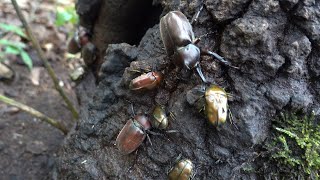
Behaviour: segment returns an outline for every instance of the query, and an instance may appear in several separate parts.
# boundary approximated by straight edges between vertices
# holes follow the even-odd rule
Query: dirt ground
[[[32,116],[4,103],[0,103],[0,179],[9,179],[13,180],[26,179],[55,179],[55,162],[54,158],[64,138],[61,132]],[[32,72],[24,65],[19,57],[13,56],[8,57],[5,63],[11,67],[15,73],[15,77],[13,81],[9,83],[0,81],[0,93],[30,106],[49,116],[62,122],[70,128],[72,127],[72,116],[63,102],[62,99],[54,88],[53,84],[43,65],[32,48],[29,41],[27,50],[33,60],[34,66]],[[66,43],[71,26],[59,28],[55,27],[54,22],[55,20],[56,2],[46,0],[42,1],[18,1],[25,15],[43,48],[48,47],[45,52],[68,96],[77,104],[74,88],[75,84],[69,79],[69,74],[79,62],[76,60],[68,60],[64,57],[66,48]],[[20,25],[20,22],[15,13],[10,1],[5,0],[0,3],[0,22],[15,25]],[[73,2],[68,1],[71,6]]]

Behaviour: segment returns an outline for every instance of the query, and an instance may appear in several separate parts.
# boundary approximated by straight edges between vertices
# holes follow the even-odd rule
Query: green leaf
[[[0,51],[0,62],[2,62],[3,61],[5,57],[5,53],[4,53]]]
[[[4,23],[0,23],[0,28],[4,30],[4,31],[8,31],[13,32],[22,37],[27,38],[27,37],[22,28],[18,27],[18,26],[6,24]]]
[[[75,24],[78,22],[78,17],[75,10],[73,6],[72,7],[70,6],[71,7],[57,8],[56,19],[55,23],[56,25],[57,26],[61,26],[70,22],[70,23]]]
[[[22,50],[20,55],[21,55],[23,62],[28,66],[29,70],[31,70],[33,66],[32,60],[28,54],[28,53]]]
[[[27,47],[26,46],[24,43],[19,42],[11,41],[4,39],[0,39],[0,45],[6,46],[10,46],[15,47],[18,49],[22,49]]]
[[[12,54],[16,55],[20,54],[21,50],[22,49],[17,48],[14,46],[6,46],[5,49],[4,53],[7,54]]]

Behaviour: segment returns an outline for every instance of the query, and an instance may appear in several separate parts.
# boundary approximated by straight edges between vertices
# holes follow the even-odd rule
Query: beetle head
[[[174,58],[175,64],[179,65],[181,68],[181,66],[185,66],[189,69],[191,69],[195,67],[198,63],[200,59],[200,51],[198,47],[193,44],[188,44],[188,45],[178,48],[174,55]]]
[[[146,116],[142,115],[136,115],[134,118],[134,120],[138,122],[143,128],[144,130],[148,130],[152,127],[151,126],[150,122]]]

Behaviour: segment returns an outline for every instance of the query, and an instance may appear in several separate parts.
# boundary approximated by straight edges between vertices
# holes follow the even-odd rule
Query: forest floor
[[[34,117],[11,106],[1,103],[0,105],[0,179],[9,179],[13,180],[26,179],[54,179],[55,159],[56,154],[64,139],[63,133]],[[25,42],[27,46],[26,50],[32,59],[33,63],[33,67],[31,72],[23,63],[20,57],[14,55],[6,56],[4,63],[14,70],[15,76],[11,82],[0,81],[0,93],[32,107],[49,116],[62,122],[70,128],[73,126],[72,115],[68,110],[62,99],[54,88],[53,83],[48,74],[41,61],[32,47],[30,42]],[[75,83],[70,80],[69,75],[80,63],[77,59],[67,59],[65,55],[66,51],[68,35],[69,31],[72,31],[72,25],[60,27],[54,25],[57,2],[48,0],[36,1],[30,1],[18,0],[19,4],[22,9],[25,16],[45,52],[46,56],[51,64],[57,75],[63,88],[77,107],[77,99],[74,91]],[[22,26],[10,1],[6,0],[0,4],[0,22],[8,24]],[[15,40],[19,41],[19,37],[12,36],[10,40]],[[72,1],[67,1],[67,6],[74,6]],[[2,35],[0,28],[0,40]]]

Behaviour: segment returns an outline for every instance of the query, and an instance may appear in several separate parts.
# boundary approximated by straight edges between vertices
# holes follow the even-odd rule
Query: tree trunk
[[[260,156],[264,151],[263,147],[270,136],[272,122],[279,112],[292,111],[301,111],[306,112],[319,109],[319,91],[320,83],[316,80],[320,74],[319,52],[320,46],[320,23],[320,2],[285,0],[252,0],[206,0],[197,22],[192,26],[196,37],[210,33],[201,39],[199,46],[209,50],[215,51],[240,69],[229,68],[220,64],[211,57],[201,57],[200,63],[205,76],[209,82],[224,87],[227,92],[232,94],[233,98],[229,98],[229,107],[233,117],[233,124],[229,121],[216,128],[208,122],[204,113],[195,106],[191,100],[195,88],[203,84],[194,70],[187,79],[184,73],[177,69],[166,54],[159,32],[159,18],[172,10],[180,10],[190,20],[202,4],[201,1],[193,0],[189,3],[176,0],[154,1],[152,6],[136,4],[132,1],[107,1],[102,1],[100,10],[93,26],[93,41],[99,50],[100,80],[91,102],[86,109],[75,130],[67,139],[61,151],[58,166],[61,179],[166,179],[168,172],[179,155],[192,161],[196,168],[195,179],[257,179],[268,176],[269,172],[263,170],[265,160]],[[175,115],[175,119],[170,119],[169,130],[176,130],[179,132],[171,133],[154,129],[152,130],[163,135],[150,135],[151,143],[146,139],[134,154],[122,155],[114,145],[117,135],[128,120],[132,117],[131,103],[136,114],[145,113],[151,118],[154,107],[158,104],[165,106],[167,111]],[[143,92],[134,92],[129,89],[130,80],[142,74],[136,71],[161,71],[164,75],[164,80],[157,89]],[[162,13],[151,13],[150,9],[158,7],[160,3],[163,9]],[[150,22],[142,18],[151,18]],[[140,41],[140,34],[144,35]]]

